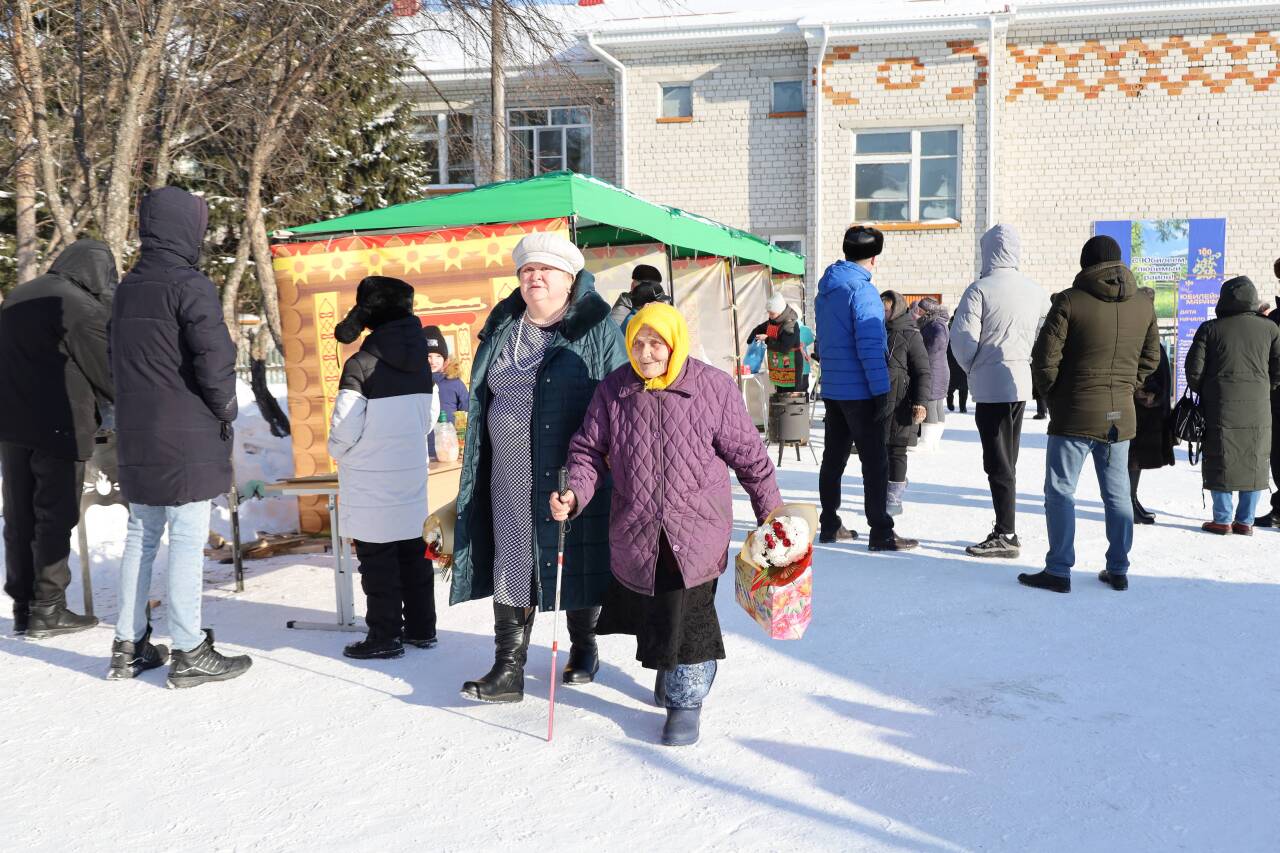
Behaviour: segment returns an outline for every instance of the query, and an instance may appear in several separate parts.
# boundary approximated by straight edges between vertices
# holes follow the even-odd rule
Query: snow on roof
[[[1090,15],[1107,15],[1149,9],[1154,13],[1218,6],[1236,11],[1279,7],[1280,3],[1233,0],[1095,0],[955,0],[820,0],[782,7],[777,0],[607,0],[587,7],[563,0],[544,0],[536,3],[541,14],[560,31],[550,38],[557,43],[551,52],[516,43],[510,51],[513,66],[537,66],[551,59],[573,63],[600,63],[584,42],[590,33],[603,43],[626,36],[658,40],[663,33],[689,29],[716,30],[738,26],[776,24],[780,35],[800,39],[804,28],[945,22],[949,19],[978,18],[1012,11],[1053,13],[1054,7]],[[457,37],[458,27],[449,27],[447,32],[426,33],[415,41],[419,69],[427,72],[488,70],[488,38],[477,31],[469,39]]]

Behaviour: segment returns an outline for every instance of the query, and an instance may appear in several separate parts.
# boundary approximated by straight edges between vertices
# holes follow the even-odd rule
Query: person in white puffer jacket
[[[437,644],[433,568],[424,555],[422,528],[427,516],[428,451],[426,438],[435,424],[438,407],[420,322],[413,314],[413,287],[398,279],[373,275],[359,282],[356,307],[335,327],[334,338],[345,344],[353,343],[365,327],[371,330],[358,351],[345,362],[331,418],[328,450],[339,466],[339,521],[343,534],[353,538],[367,604],[368,637],[344,648],[344,656],[360,659],[401,657],[406,643],[425,649]]]
[[[1016,470],[1024,411],[1033,391],[1030,366],[1032,347],[1051,305],[1048,293],[1037,283],[1019,272],[1021,245],[1014,227],[998,223],[981,237],[982,270],[979,279],[967,287],[958,304],[952,325],[950,347],[954,358],[967,375],[970,392],[975,402],[975,421],[982,444],[984,468],[991,488],[996,520],[992,533],[982,542],[965,549],[971,556],[1017,558],[1021,549],[1016,533]]]

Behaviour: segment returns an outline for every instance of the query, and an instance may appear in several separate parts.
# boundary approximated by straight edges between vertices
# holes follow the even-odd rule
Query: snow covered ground
[[[595,686],[558,690],[557,740],[544,743],[551,619],[538,618],[525,701],[517,706],[474,706],[458,697],[460,682],[485,672],[491,661],[491,611],[487,601],[451,608],[439,583],[441,645],[396,661],[361,664],[339,656],[352,635],[287,630],[287,619],[331,619],[334,589],[326,556],[250,562],[246,593],[233,594],[229,567],[208,565],[204,617],[226,649],[251,653],[255,667],[241,680],[187,691],[164,691],[161,671],[124,684],[105,682],[110,627],[38,643],[11,638],[6,609],[0,628],[0,847],[25,850],[524,849],[1056,851],[1276,850],[1280,842],[1279,532],[1220,539],[1203,534],[1198,472],[1185,465],[1146,474],[1143,497],[1161,524],[1137,529],[1131,590],[1119,595],[1093,579],[1106,546],[1093,470],[1082,477],[1076,587],[1066,596],[1021,588],[1014,575],[1040,566],[1045,540],[1041,500],[1044,424],[1027,420],[1019,492],[1024,558],[1007,562],[972,560],[962,550],[990,528],[991,514],[972,416],[953,415],[940,453],[912,456],[908,509],[898,528],[924,542],[913,554],[870,555],[863,544],[822,548],[816,566],[814,622],[803,641],[773,642],[735,605],[731,577],[718,591],[728,655],[704,712],[703,741],[678,751],[655,744],[664,713],[649,704],[652,675],[639,667],[627,638],[601,638],[603,665]],[[114,617],[123,510],[94,510],[95,596],[105,623]],[[780,476],[786,498],[817,501],[815,467],[787,458]],[[847,520],[865,534],[855,463],[846,475]],[[737,493],[738,537],[752,526],[746,499]]]

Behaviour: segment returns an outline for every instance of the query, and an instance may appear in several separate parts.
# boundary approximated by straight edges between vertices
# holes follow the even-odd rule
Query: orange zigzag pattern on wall
[[[1243,40],[1233,40],[1224,33],[1211,34],[1198,47],[1181,35],[1170,36],[1155,48],[1137,38],[1128,38],[1113,50],[1097,40],[1084,41],[1078,48],[1068,49],[1049,41],[1037,48],[1009,43],[1008,52],[1024,73],[1006,97],[1006,101],[1014,101],[1026,94],[1035,94],[1052,101],[1071,89],[1081,92],[1086,99],[1096,99],[1109,87],[1135,98],[1153,84],[1173,96],[1181,95],[1192,85],[1200,85],[1215,94],[1224,92],[1238,79],[1259,92],[1267,92],[1280,78],[1280,40],[1269,32],[1260,31]],[[1256,52],[1264,53],[1269,48],[1276,59],[1266,73],[1257,73],[1249,67],[1249,57]],[[1178,69],[1166,69],[1161,65],[1174,51],[1181,54],[1191,63],[1185,72],[1175,77]],[[1062,62],[1063,73],[1047,83],[1038,72],[1045,61]],[[1087,81],[1082,75],[1080,66],[1091,58],[1101,61],[1105,70]],[[1207,60],[1220,47],[1232,61],[1211,65]],[[1225,74],[1215,76],[1214,69],[1225,69]]]
[[[926,63],[918,56],[885,58],[876,68],[876,83],[886,91],[919,89],[926,80]],[[947,100],[972,100],[979,89],[988,83],[988,58],[973,40],[957,40],[946,42],[952,56],[972,57],[976,71],[973,82],[967,85],[953,86],[946,96]],[[851,106],[860,104],[860,99],[850,91],[838,90],[825,81],[829,78],[828,72],[838,62],[847,62],[861,49],[857,46],[844,46],[829,50],[822,60],[823,74],[823,94],[831,104],[838,106]],[[811,81],[815,86],[817,69],[814,69],[815,80]]]

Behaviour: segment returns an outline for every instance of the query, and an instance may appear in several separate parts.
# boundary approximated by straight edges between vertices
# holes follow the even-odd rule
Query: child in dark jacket
[[[419,320],[413,314],[413,288],[395,278],[376,276],[363,279],[358,286],[356,307],[335,327],[334,336],[340,343],[353,344],[365,327],[371,330],[356,353],[345,362],[331,418],[328,451],[338,464],[340,525],[343,534],[353,539],[367,605],[368,638],[345,647],[344,656],[358,659],[395,658],[404,655],[404,642],[426,649],[437,643],[432,566],[425,557],[421,531],[427,516],[428,459],[425,437],[433,427],[437,409]]]
[[[886,437],[889,459],[889,476],[887,508],[890,515],[901,514],[903,497],[907,487],[907,448],[916,445],[920,425],[925,420],[931,385],[930,361],[923,338],[903,296],[895,291],[885,291],[881,296],[884,307],[888,350],[887,357],[890,380],[890,389],[887,402],[889,413],[886,426]]]
[[[450,360],[447,343],[438,325],[423,326],[422,333],[427,345],[427,359],[431,373],[436,396],[439,401],[439,414],[446,416],[447,422],[455,425],[455,414],[460,411],[466,413],[469,408],[469,393],[465,383],[461,380],[459,366],[456,361]],[[428,447],[431,460],[436,459],[434,430],[428,437]]]

